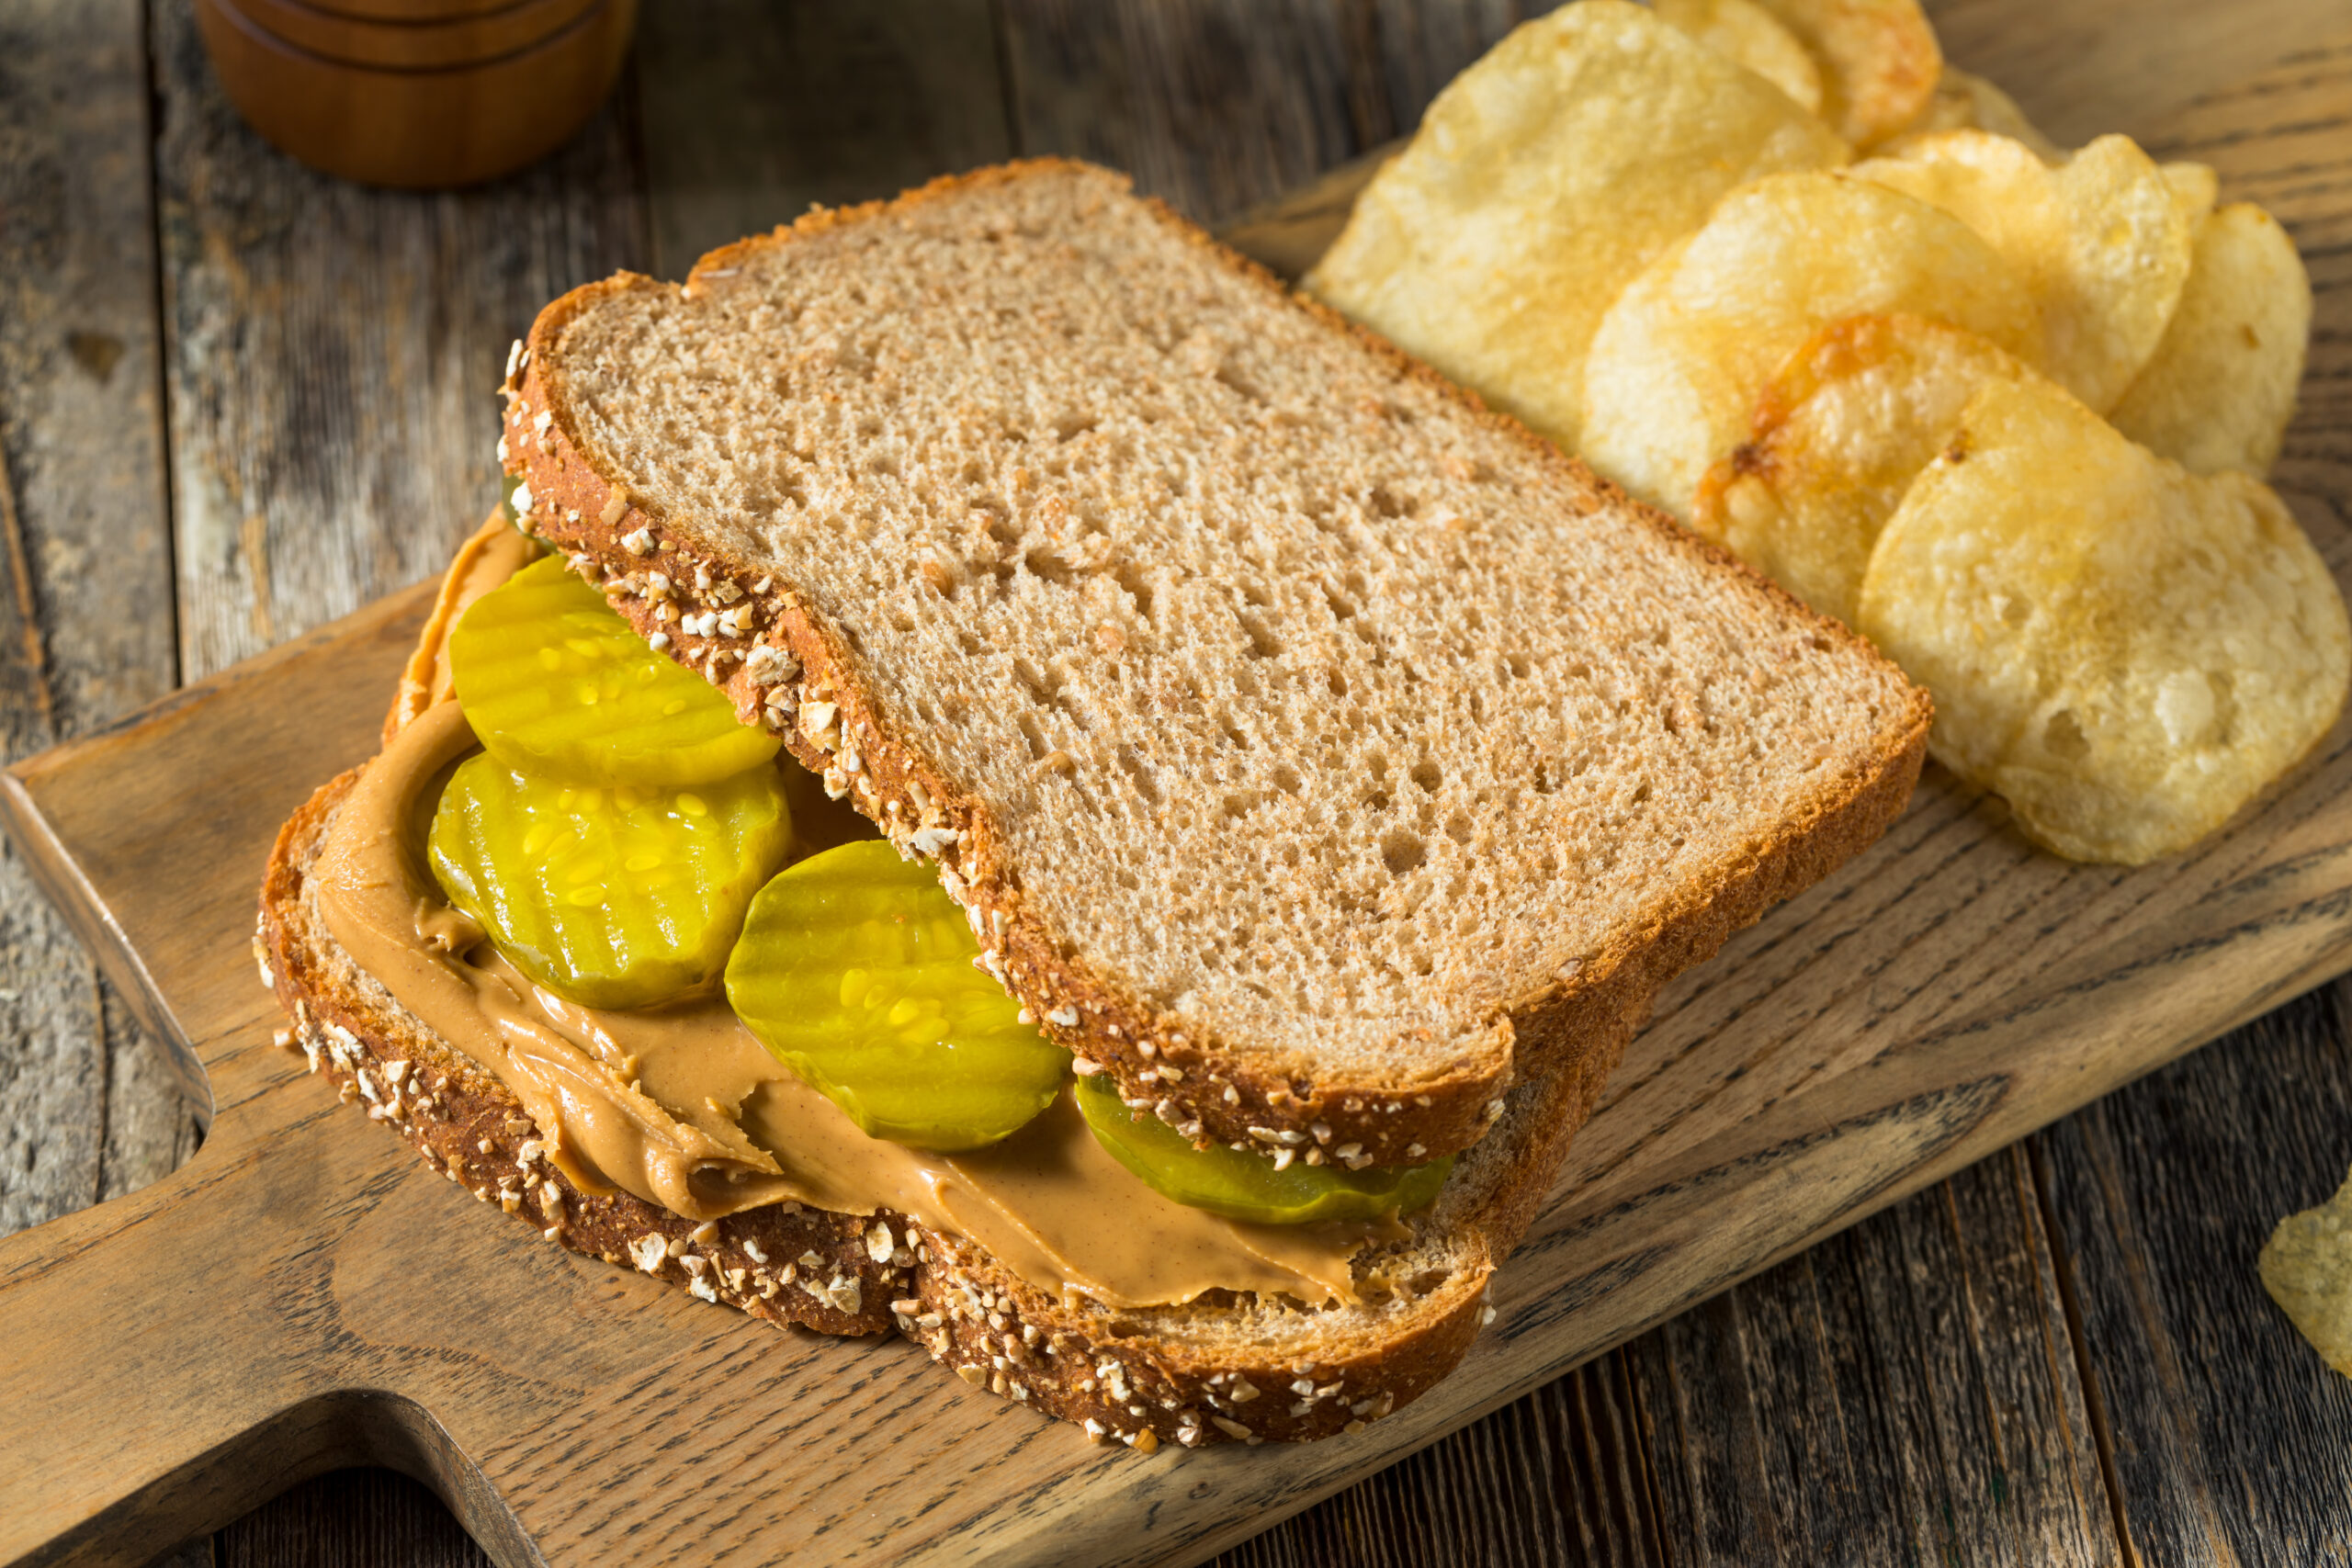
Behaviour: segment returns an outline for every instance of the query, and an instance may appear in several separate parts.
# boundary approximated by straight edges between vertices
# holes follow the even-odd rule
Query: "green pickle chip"
[[[655,650],[558,556],[527,565],[469,608],[450,634],[449,655],[455,691],[476,734],[492,755],[513,766],[580,782],[643,785],[695,784],[728,779],[775,756],[779,739],[738,719],[730,702],[709,683]]]
[[[777,770],[763,765],[694,788],[572,784],[510,767],[493,754],[477,754],[458,765],[438,800],[428,839],[430,865],[451,903],[480,922],[503,954],[533,979],[583,1005],[610,1009],[650,1005],[707,983],[723,968],[754,893],[784,861],[792,839],[789,812]]]
[[[1243,1222],[1290,1225],[1321,1221],[1367,1221],[1415,1212],[1434,1201],[1454,1162],[1452,1155],[1415,1166],[1374,1168],[1359,1171],[1295,1161],[1280,1171],[1268,1157],[1218,1145],[1203,1149],[1148,1112],[1130,1111],[1106,1073],[1078,1079],[1075,1100],[1098,1142],[1123,1166],[1157,1191],[1177,1202]]]
[[[972,963],[979,952],[962,914],[924,863],[905,862],[887,841],[863,840],[831,849],[783,871],[757,894],[726,974],[727,995],[737,1015],[782,1063],[836,1103],[869,1135],[939,1152],[970,1149],[998,1142],[1033,1119],[1051,1102],[1067,1077],[1071,1056],[1019,1018],[1019,1004]]]

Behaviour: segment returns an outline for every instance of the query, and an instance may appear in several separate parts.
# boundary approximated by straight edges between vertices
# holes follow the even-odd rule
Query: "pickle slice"
[[[449,636],[449,657],[456,693],[475,732],[491,753],[510,765],[579,782],[646,785],[705,784],[730,777],[774,757],[781,742],[763,729],[739,722],[731,705],[715,687],[651,649],[560,557],[549,557],[527,566],[470,606]]]
[[[744,1024],[794,1073],[835,1101],[866,1134],[897,1143],[942,1152],[975,1148],[999,1141],[1033,1119],[1053,1100],[1068,1072],[1071,1056],[1019,1018],[1019,1004],[972,963],[978,951],[961,913],[923,863],[905,863],[886,840],[848,843],[805,860],[776,875],[755,897],[725,976],[729,999]]]
[[[773,767],[756,767],[727,780],[689,789],[571,784],[512,768],[492,754],[478,754],[458,766],[438,801],[427,840],[432,869],[451,903],[480,922],[506,957],[533,979],[581,1004],[606,1009],[650,1005],[702,985],[721,971],[753,894],[786,859],[791,822],[781,784]]]
[[[1139,1179],[1174,1201],[1242,1222],[1284,1224],[1326,1221],[1367,1221],[1415,1212],[1434,1201],[1453,1163],[1453,1155],[1415,1166],[1374,1168],[1358,1171],[1295,1161],[1279,1171],[1269,1158],[1217,1144],[1204,1150],[1148,1112],[1130,1111],[1106,1073],[1078,1079],[1075,1100],[1099,1144]]]

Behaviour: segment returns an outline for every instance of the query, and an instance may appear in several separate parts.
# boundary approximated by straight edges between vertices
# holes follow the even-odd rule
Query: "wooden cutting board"
[[[1362,1436],[1295,1449],[1109,1450],[951,1378],[911,1346],[785,1333],[558,1248],[471,1201],[270,1043],[280,1019],[248,952],[255,887],[275,827],[318,782],[372,750],[381,707],[430,593],[420,587],[183,693],[120,727],[16,767],[0,785],[0,815],[17,846],[212,1111],[209,1139],[189,1166],[145,1190],[0,1241],[0,1562],[135,1562],[228,1520],[309,1474],[354,1463],[386,1463],[428,1480],[501,1563],[773,1562],[806,1550],[834,1562],[1194,1562],[2337,972],[2352,922],[2352,742],[2344,728],[2256,810],[2190,856],[2137,872],[2069,865],[2027,848],[1999,808],[1931,767],[1912,807],[1880,845],[1668,989],[1496,1293],[1500,1314],[1454,1378]],[[2352,300],[2343,264],[2352,234],[2352,33],[2138,131],[2223,165],[2225,196],[2266,199],[2296,231],[2322,288],[2312,374],[2281,484],[2343,580]],[[1327,243],[1363,172],[1354,170],[1234,231],[1237,243],[1292,268]]]

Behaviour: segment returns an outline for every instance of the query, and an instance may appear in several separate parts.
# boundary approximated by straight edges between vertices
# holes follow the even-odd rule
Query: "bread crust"
[[[527,481],[537,529],[565,549],[641,634],[665,633],[670,654],[722,687],[747,722],[768,722],[795,754],[902,847],[935,855],[944,887],[965,907],[998,976],[1058,1043],[1111,1071],[1125,1097],[1155,1100],[1170,1123],[1198,1122],[1205,1138],[1247,1145],[1259,1128],[1337,1147],[1357,1143],[1379,1164],[1410,1161],[1470,1147],[1494,1122],[1510,1085],[1530,1077],[1590,1073],[1647,1014],[1659,987],[1784,899],[1821,878],[1875,840],[1904,808],[1920,771],[1933,710],[1917,687],[1868,763],[1793,808],[1771,833],[1730,857],[1711,880],[1682,885],[1645,929],[1625,932],[1571,976],[1512,1002],[1492,1020],[1480,1049],[1448,1074],[1407,1083],[1290,1076],[1214,1041],[1179,1033],[1145,1002],[1073,956],[1082,933],[1056,933],[1028,904],[984,803],[952,787],[925,757],[921,738],[883,711],[834,629],[810,613],[799,592],[711,550],[592,462],[580,443],[551,363],[565,328],[582,312],[615,297],[672,287],[627,273],[570,291],[540,312],[507,384],[506,466]],[[1624,510],[1671,545],[1747,579],[1781,615],[1815,625],[1817,647],[1902,681],[1867,641],[1809,609],[1733,557],[1632,499],[1468,390],[1278,280],[1154,200],[1146,204],[1175,236],[1283,303],[1357,341],[1398,376],[1430,387],[1602,506]],[[1075,161],[1041,158],[942,178],[890,201],[811,213],[789,226],[718,249],[700,260],[683,292],[762,247],[782,246],[978,186],[1045,175],[1102,173]],[[737,607],[738,634],[696,635],[656,614],[721,606]],[[654,571],[673,585],[665,596],[646,589]]]
[[[254,948],[265,978],[294,1021],[283,1039],[371,1119],[385,1122],[435,1170],[562,1246],[770,1321],[843,1336],[899,1331],[974,1385],[1136,1446],[1313,1439],[1356,1428],[1413,1401],[1458,1364],[1486,1318],[1490,1277],[1527,1225],[1624,1043],[1622,1036],[1583,1073],[1565,1075],[1528,1109],[1523,1146],[1464,1215],[1455,1216],[1469,1259],[1399,1315],[1394,1331],[1327,1341],[1315,1336],[1311,1313],[1289,1352],[1265,1340],[1208,1348],[1151,1330],[1159,1309],[1124,1312],[1060,1301],[1023,1281],[975,1243],[933,1232],[890,1210],[858,1217],[783,1202],[698,1225],[628,1193],[584,1194],[537,1150],[537,1131],[513,1092],[388,999],[354,986],[337,968],[349,963],[314,914],[307,874],[359,769],[324,784],[280,829],[265,878]]]

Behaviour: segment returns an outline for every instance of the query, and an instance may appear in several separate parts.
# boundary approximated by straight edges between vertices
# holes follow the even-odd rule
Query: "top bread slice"
[[[996,972],[1050,1033],[1193,1135],[1363,1165],[1429,1158],[1475,1143],[1516,1078],[1614,1053],[1661,983],[1876,837],[1908,798],[1929,728],[1928,701],[1867,646],[1433,373],[1283,287],[1105,170],[1044,160],[943,180],[888,203],[826,212],[707,255],[683,287],[627,275],[575,290],[543,310],[510,372],[503,451],[532,528],[569,549],[639,628],[769,724],[904,848],[933,855]]]

